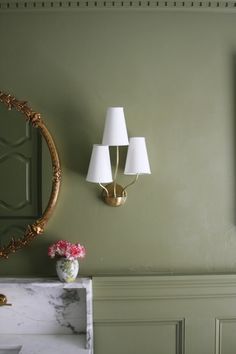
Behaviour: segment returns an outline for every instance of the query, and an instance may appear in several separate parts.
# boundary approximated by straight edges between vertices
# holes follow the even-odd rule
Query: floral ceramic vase
[[[79,268],[79,263],[77,259],[73,260],[71,260],[61,257],[63,258],[58,259],[56,263],[56,269],[58,277],[59,277],[60,281],[69,283],[75,281],[76,278],[78,274]]]

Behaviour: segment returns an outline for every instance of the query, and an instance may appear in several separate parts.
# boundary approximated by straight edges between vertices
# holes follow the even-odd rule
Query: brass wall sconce
[[[104,202],[111,206],[119,206],[124,204],[127,198],[127,188],[136,182],[140,174],[151,174],[149,163],[146,146],[145,139],[144,137],[132,137],[128,140],[124,111],[122,107],[109,107],[107,111],[102,143],[101,145],[95,144],[93,148],[86,180],[93,183],[98,183],[103,190],[102,195]],[[128,146],[128,150],[126,160],[124,172],[125,175],[134,175],[135,177],[130,183],[123,187],[117,183],[117,177],[119,166],[119,146]],[[112,178],[111,159],[110,161],[109,147],[116,147],[116,160],[114,174]]]

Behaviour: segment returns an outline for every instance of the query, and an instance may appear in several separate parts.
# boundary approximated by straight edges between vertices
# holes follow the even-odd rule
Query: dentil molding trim
[[[236,0],[224,0],[220,1],[214,0],[186,0],[182,1],[178,0],[157,1],[151,0],[132,0],[128,1],[116,0],[112,1],[102,0],[81,0],[77,1],[41,0],[30,1],[30,0],[15,0],[2,1],[0,0],[0,12],[6,11],[45,10],[75,10],[108,9],[117,10],[121,9],[150,10],[166,10],[189,11],[221,12],[236,12]]]

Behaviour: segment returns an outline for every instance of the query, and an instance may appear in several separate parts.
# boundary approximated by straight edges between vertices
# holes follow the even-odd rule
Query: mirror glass
[[[31,238],[42,232],[56,202],[60,181],[60,168],[59,161],[55,145],[49,132],[41,119],[39,124],[33,124],[31,119],[27,120],[26,112],[32,115],[36,114],[27,105],[27,110],[25,109],[26,101],[20,110],[13,108],[10,111],[5,103],[0,103],[0,250],[17,241],[25,241],[24,236],[30,225],[34,225],[32,230],[33,234]],[[35,225],[39,225],[41,229],[35,230]],[[29,236],[26,243],[27,244],[31,241]],[[23,248],[24,244],[21,244],[19,248]]]

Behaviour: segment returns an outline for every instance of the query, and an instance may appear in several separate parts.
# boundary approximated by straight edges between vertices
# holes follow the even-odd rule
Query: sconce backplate
[[[124,204],[127,198],[127,193],[122,186],[113,182],[105,186],[108,192],[108,196],[105,190],[103,190],[102,195],[104,202],[110,206],[114,206],[115,207],[120,206]],[[115,194],[114,192],[115,189]]]

